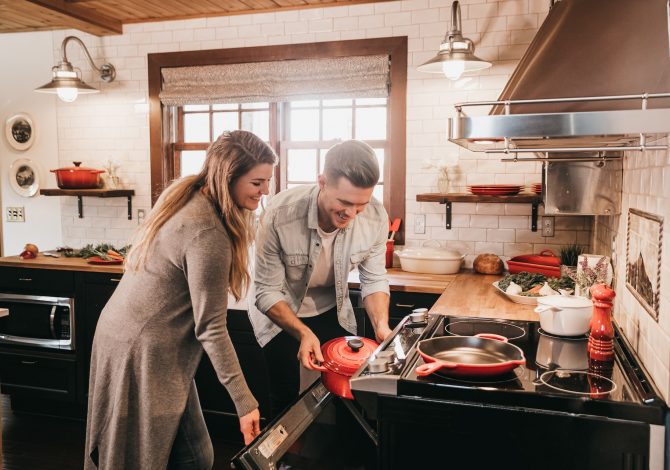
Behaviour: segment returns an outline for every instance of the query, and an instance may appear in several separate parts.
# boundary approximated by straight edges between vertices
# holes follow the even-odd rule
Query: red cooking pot
[[[367,338],[355,336],[347,336],[333,339],[322,345],[321,350],[324,357],[324,361],[322,365],[314,367],[321,372],[321,379],[326,388],[332,393],[343,398],[353,399],[349,381],[351,377],[366,361],[371,354],[375,351],[378,346],[376,342]]]
[[[525,365],[525,359],[522,349],[508,342],[506,337],[493,334],[479,334],[474,336],[443,336],[420,341],[417,350],[426,363],[419,366],[415,369],[417,376],[426,376],[439,371],[447,375],[458,376],[492,376],[509,372],[520,365]]]
[[[69,167],[49,170],[54,173],[55,173],[58,187],[62,189],[94,189],[101,186],[100,175],[106,170],[100,170],[89,168],[81,167],[81,162],[73,162],[75,167]]]

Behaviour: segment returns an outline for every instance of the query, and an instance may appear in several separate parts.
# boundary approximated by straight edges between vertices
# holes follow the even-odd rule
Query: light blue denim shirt
[[[311,275],[321,250],[321,239],[317,232],[318,222],[317,198],[319,191],[318,185],[299,187],[284,191],[272,198],[261,218],[256,241],[254,280],[256,309],[250,309],[250,318],[257,338],[261,347],[282,330],[264,314],[278,302],[284,300],[294,312],[298,310],[305,296]],[[348,294],[348,274],[354,269],[359,269],[362,298],[379,291],[389,295],[389,285],[386,277],[385,254],[388,229],[388,216],[382,204],[373,198],[363,211],[335,236],[333,257],[338,318],[343,328],[355,334],[356,324],[352,305]]]

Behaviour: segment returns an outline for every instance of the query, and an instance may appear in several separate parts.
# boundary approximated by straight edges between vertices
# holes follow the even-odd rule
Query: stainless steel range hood
[[[449,120],[449,140],[469,149],[493,153],[586,152],[657,149],[667,146],[652,144],[670,132],[670,48],[668,0],[562,0],[554,5],[497,101],[456,104],[458,117]],[[467,116],[465,109],[490,106],[490,114],[483,116]]]

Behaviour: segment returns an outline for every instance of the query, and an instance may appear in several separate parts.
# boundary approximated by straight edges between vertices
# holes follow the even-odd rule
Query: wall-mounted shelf
[[[116,197],[127,197],[128,207],[128,220],[132,220],[132,204],[131,199],[135,192],[131,189],[41,189],[39,194],[46,196],[76,196],[78,199],[78,210],[79,218],[83,218],[83,204],[82,197],[86,196],[91,197],[109,198]]]
[[[464,193],[451,193],[447,194],[437,193],[425,193],[416,195],[417,202],[437,202],[441,204],[445,204],[446,210],[446,229],[451,229],[452,202],[459,202],[490,203],[526,203],[532,205],[531,226],[532,231],[537,231],[538,206],[542,201],[541,195],[509,195],[501,196],[479,195]]]

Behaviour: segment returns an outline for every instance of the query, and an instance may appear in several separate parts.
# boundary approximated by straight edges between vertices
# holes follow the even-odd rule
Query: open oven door
[[[358,410],[357,405],[349,400],[341,399],[327,390],[321,380],[317,380],[290,406],[267,426],[253,442],[239,452],[231,461],[233,468],[254,470],[303,469],[340,469],[349,468],[372,469],[376,468],[377,455],[376,436]]]
[[[299,469],[339,470],[344,468],[377,469],[378,439],[373,424],[363,414],[362,408],[355,401],[341,398],[331,393],[319,379],[306,389],[300,396],[266,427],[256,439],[230,460],[234,469],[262,470]],[[374,339],[374,331],[363,308],[354,308],[357,325],[357,335]]]

